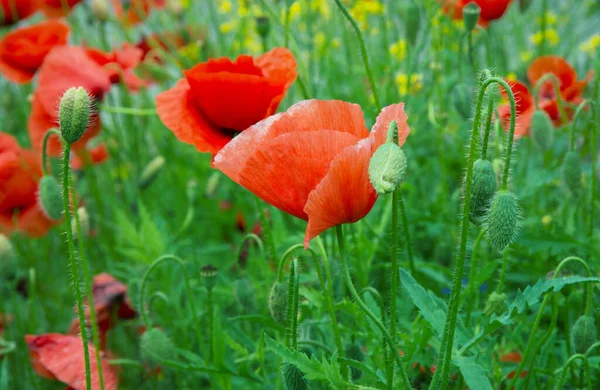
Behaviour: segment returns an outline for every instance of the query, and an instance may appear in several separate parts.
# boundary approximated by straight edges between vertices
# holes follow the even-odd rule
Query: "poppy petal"
[[[308,216],[308,223],[305,236],[304,247],[308,247],[311,240],[329,228],[345,223],[356,222],[368,214],[377,199],[377,195],[369,180],[368,169],[369,162],[372,156],[372,142],[368,140],[362,140],[356,145],[349,146],[333,160],[327,174],[310,194],[304,210]]]
[[[576,81],[577,76],[575,71],[564,58],[557,56],[550,55],[548,56],[539,57],[532,62],[529,67],[527,73],[528,80],[532,86],[535,86],[540,79],[546,74],[551,73],[557,77],[559,81],[561,90]]]
[[[411,131],[407,123],[408,117],[404,109],[404,103],[400,103],[384,107],[378,116],[370,134],[369,137],[371,139],[375,149],[386,141],[389,125],[392,120],[395,120],[398,126],[398,145],[402,146]]]
[[[269,79],[273,83],[282,86],[282,93],[273,99],[269,108],[267,115],[271,115],[276,112],[279,105],[285,96],[287,90],[297,78],[297,63],[292,53],[287,48],[276,48],[268,52],[257,58],[256,64],[262,71],[265,77]]]
[[[180,141],[194,145],[201,152],[205,152],[216,153],[220,150],[231,140],[231,136],[223,133],[214,125],[208,121],[200,111],[196,109],[189,97],[190,88],[188,82],[183,78],[171,89],[157,95],[156,100],[156,105],[157,113],[164,125],[175,134]]]

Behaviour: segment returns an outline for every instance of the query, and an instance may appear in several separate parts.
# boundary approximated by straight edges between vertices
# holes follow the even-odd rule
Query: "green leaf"
[[[298,369],[304,373],[306,379],[315,380],[328,380],[327,375],[321,364],[314,356],[310,358],[305,354],[296,350],[292,350],[278,343],[265,334],[264,336],[267,347],[274,353],[286,361],[295,365]]]
[[[459,368],[464,378],[466,383],[470,389],[485,390],[494,390],[489,380],[487,371],[483,367],[476,363],[474,358],[465,358],[459,357],[452,360]]]

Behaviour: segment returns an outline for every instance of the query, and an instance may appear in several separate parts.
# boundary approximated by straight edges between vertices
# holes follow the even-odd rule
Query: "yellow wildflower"
[[[219,6],[218,9],[219,13],[224,14],[231,12],[232,8],[232,3],[228,0],[222,0],[219,2]]]
[[[402,39],[390,45],[389,51],[392,56],[398,60],[403,60],[406,56],[407,44],[406,40]]]
[[[546,226],[550,225],[552,221],[552,217],[549,215],[544,215],[546,216],[542,217],[542,221],[541,219],[543,225]]]
[[[230,33],[231,32],[237,28],[238,24],[239,23],[235,20],[231,20],[221,24],[219,27],[220,32],[224,34]]]
[[[597,49],[600,45],[600,34],[595,34],[593,35],[587,40],[580,45],[579,48],[582,52],[589,54],[594,54],[597,50]]]
[[[398,89],[398,91],[401,96],[409,94],[414,94],[421,90],[423,86],[422,82],[423,78],[422,74],[416,73],[411,74],[410,77],[404,73],[396,73],[396,82]]]
[[[551,46],[555,46],[559,43],[560,39],[558,33],[555,29],[550,28],[550,29],[545,30],[545,33],[540,31],[530,36],[530,41],[536,45],[540,45],[544,37],[547,43]]]
[[[525,51],[520,53],[520,57],[522,62],[526,63],[530,62],[533,56],[533,55],[532,51]]]
[[[557,23],[558,19],[557,15],[554,13],[550,11],[548,11],[547,13],[546,11],[545,18],[546,24],[549,26],[554,25]],[[542,18],[538,16],[536,20],[540,25],[542,22]]]

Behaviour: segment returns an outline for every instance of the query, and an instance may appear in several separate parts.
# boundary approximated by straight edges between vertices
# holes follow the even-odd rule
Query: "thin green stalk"
[[[493,95],[491,90],[488,96],[488,106],[483,138],[481,152],[481,159],[484,160],[487,158],[487,153],[492,120],[494,116],[494,100]]]
[[[546,16],[548,8],[548,0],[542,0],[541,13],[541,27],[540,25],[542,35],[542,39],[540,43],[540,51],[539,56],[543,56],[545,54],[546,50],[546,42],[547,18]]]
[[[273,234],[263,206],[262,204],[262,200],[257,197],[254,197],[256,202],[257,207],[259,212],[264,231],[265,240],[269,255],[268,257],[269,264],[274,265],[274,263],[277,259],[277,254]]]
[[[562,390],[566,377],[568,370],[573,362],[578,359],[582,360],[585,368],[586,375],[587,389],[590,390],[592,389],[592,385],[590,371],[590,365],[587,356],[580,354],[575,354],[570,357],[565,364],[562,369],[561,374],[557,383],[556,388],[558,390]]]
[[[298,262],[297,259],[293,259],[290,265],[290,269],[288,287],[288,295],[286,319],[286,344],[291,349],[297,349],[297,323],[298,309],[297,305],[298,301],[297,296],[297,283],[298,285],[297,266]]]
[[[534,88],[534,96],[535,108],[539,108],[539,91],[542,85],[547,81],[552,81],[554,87],[557,104],[561,121],[564,125],[568,123],[568,117],[564,105],[560,89],[560,83],[556,76],[552,73],[546,73],[538,80]]]
[[[394,351],[397,351],[393,355],[400,372],[400,377],[403,389],[412,389],[407,373],[401,359],[395,342],[388,332],[385,326],[369,309],[361,298],[355,288],[350,274],[346,257],[346,252],[342,226],[336,226],[336,230],[342,266],[342,270],[348,288],[353,298],[362,310],[380,330],[389,347]]]
[[[255,242],[259,248],[262,254],[265,255],[264,247],[263,244],[263,240],[257,235],[253,233],[249,233],[243,237],[238,247],[238,249],[235,257],[236,261],[240,259],[242,251],[244,248],[245,243],[251,240]]]
[[[64,208],[66,225],[67,240],[69,255],[69,259],[73,281],[72,285],[74,290],[77,308],[83,346],[86,383],[86,389],[91,390],[91,370],[89,348],[87,337],[86,326],[84,314],[83,299],[79,283],[79,272],[74,243],[71,221],[71,206],[69,200],[69,180],[70,175],[69,166],[69,161],[71,144],[65,143],[63,151],[63,181],[62,183]]]
[[[503,252],[502,265],[498,284],[496,290],[496,292],[500,294],[503,290],[506,271],[508,258],[508,254],[509,250],[507,246]]]
[[[42,166],[43,174],[46,175],[48,174],[47,151],[47,145],[49,141],[50,135],[54,135],[58,136],[59,140],[62,140],[62,136],[60,132],[57,129],[53,128],[49,130],[48,130],[44,136],[43,140],[42,149]]]
[[[414,258],[410,231],[406,208],[402,191],[398,189],[397,199],[397,203],[400,209],[400,214],[402,221],[405,243],[405,247],[409,263],[409,267],[411,275],[416,278],[417,273]],[[393,206],[395,210],[396,206]]]
[[[211,361],[215,355],[213,349],[216,345],[213,343],[214,333],[214,321],[213,317],[214,313],[213,300],[212,289],[207,289],[207,299],[206,303],[207,309],[207,314],[208,336],[207,334],[208,346],[207,348],[208,354],[206,357],[206,361]],[[215,363],[213,360],[213,365]]]
[[[392,195],[392,234],[391,257],[391,271],[389,311],[389,332],[395,344],[396,342],[396,319],[397,315],[396,302],[396,298],[398,287],[398,258],[399,254],[398,235],[398,213],[400,188],[396,188]],[[394,362],[389,356],[386,362],[387,383],[388,389],[393,389],[394,371]],[[391,347],[387,349],[390,355],[396,354],[399,352]],[[413,269],[411,266],[411,272],[414,277]]]
[[[548,328],[542,337],[538,341],[533,350],[532,356],[529,363],[529,372],[533,373],[533,367],[535,363],[535,359],[533,357],[537,355],[542,346],[545,345],[548,340],[554,331],[556,325],[558,314],[558,306],[557,299],[554,297],[551,298],[552,307],[552,311],[551,322]],[[529,388],[529,382],[533,376],[535,375],[531,374],[527,376],[525,383],[525,388]],[[568,333],[565,339],[569,340]]]
[[[346,19],[349,21],[353,28],[358,39],[361,56],[372,92],[374,100],[374,102],[378,112],[380,112],[382,108],[378,95],[376,86],[372,72],[369,64],[369,60],[363,36],[357,23],[344,5],[340,0],[334,0],[340,10]]]
[[[471,257],[469,276],[469,281],[474,281],[476,276],[477,264],[476,260],[478,260],[477,254],[479,246],[481,241],[485,235],[485,230],[481,228],[481,230],[477,237],[473,246]],[[475,283],[469,283],[467,287],[467,295],[465,304],[466,308],[466,323],[469,324],[473,307],[473,297],[475,293]]]

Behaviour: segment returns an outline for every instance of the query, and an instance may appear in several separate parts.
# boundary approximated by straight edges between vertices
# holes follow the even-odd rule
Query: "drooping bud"
[[[520,215],[520,210],[516,196],[512,192],[505,190],[501,190],[496,193],[492,199],[489,211],[486,220],[488,242],[495,250],[502,251],[508,245],[516,240],[518,233],[518,223]]]
[[[275,282],[272,287],[269,296],[269,300],[268,304],[271,315],[274,320],[280,323],[285,323],[286,319],[287,311],[287,306],[288,294],[287,287],[284,283],[280,282]]]
[[[388,133],[387,142],[381,145],[375,152],[371,158],[368,169],[370,181],[377,193],[381,195],[393,192],[399,184],[403,181],[407,167],[407,158],[402,150],[396,143],[398,128],[396,121],[391,121],[389,126]]]
[[[365,361],[365,355],[359,344],[353,343],[346,347],[345,353],[348,358],[361,362]],[[362,375],[362,371],[355,367],[351,367],[351,374],[353,380],[359,380]]]
[[[503,293],[498,293],[494,291],[488,297],[485,305],[484,312],[487,316],[491,316],[495,314],[499,316],[505,312],[507,308],[507,295]]]
[[[256,17],[256,30],[259,36],[264,39],[269,35],[270,29],[270,19],[264,16],[258,16],[260,17]]]
[[[81,138],[88,126],[91,110],[91,106],[90,99],[86,91],[83,87],[72,87],[64,93],[61,99],[59,107],[59,120],[61,133],[63,138],[67,143],[71,144],[77,141]]]
[[[55,177],[51,175],[44,175],[39,182],[39,190],[38,194],[39,198],[39,203],[44,214],[51,220],[55,221],[60,219],[64,210],[63,202],[62,189]]]
[[[214,266],[209,264],[202,267],[200,273],[202,277],[203,277],[205,282],[205,286],[208,291],[212,290],[216,284],[217,280],[216,278],[218,271],[217,267]]]
[[[287,390],[304,390],[308,388],[307,382],[304,378],[304,374],[292,363],[284,362],[282,369],[284,382]]]
[[[554,140],[554,127],[552,122],[550,118],[545,111],[541,110],[536,110],[532,116],[531,127],[531,132],[532,138],[538,147],[543,151],[547,151],[552,147]]]
[[[452,93],[451,99],[455,109],[460,114],[463,119],[467,119],[471,116],[472,104],[472,92],[470,87],[467,84],[461,83],[455,86]]]
[[[575,152],[568,152],[565,156],[562,168],[563,179],[567,187],[572,194],[576,197],[580,194],[581,186],[581,180],[582,172],[578,154]]]
[[[107,0],[92,0],[91,3],[91,8],[92,14],[98,21],[103,22],[107,21],[108,20],[110,16],[108,7],[107,2]]]
[[[472,1],[463,8],[463,18],[465,31],[470,33],[476,26],[480,16],[481,10],[480,6],[476,3]]]
[[[576,353],[585,354],[591,345],[593,345],[597,340],[597,331],[594,319],[592,316],[582,315],[573,326],[571,334],[571,341]]]
[[[491,161],[479,159],[475,161],[473,168],[473,173],[472,192],[470,202],[470,218],[471,222],[478,226],[483,223],[483,218],[489,209],[491,200],[497,188],[497,177]]]
[[[255,305],[255,299],[256,293],[254,287],[250,281],[246,278],[236,279],[233,286],[233,290],[236,300],[243,310],[251,310]]]
[[[152,160],[144,169],[142,173],[138,182],[138,188],[141,190],[148,188],[156,179],[160,173],[165,163],[165,158],[159,155]]]
[[[176,349],[172,340],[161,330],[157,328],[153,328],[146,331],[142,336],[140,342],[140,346],[142,357],[146,361],[157,362],[155,356],[168,360],[174,360],[176,356]]]

